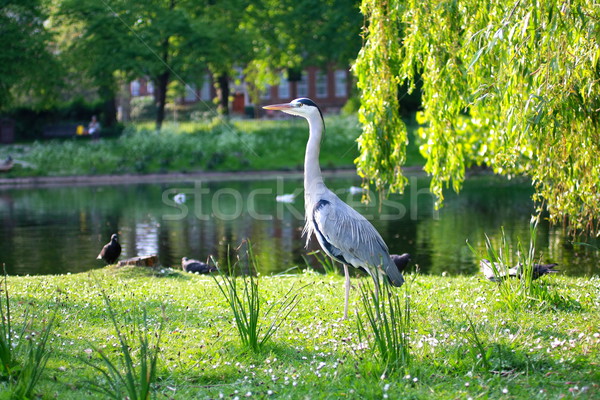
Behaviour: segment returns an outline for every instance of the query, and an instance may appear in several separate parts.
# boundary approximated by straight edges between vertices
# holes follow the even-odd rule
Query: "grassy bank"
[[[306,121],[299,119],[280,120],[240,120],[186,123],[166,123],[158,134],[149,123],[128,126],[121,137],[113,139],[102,139],[96,142],[85,139],[56,140],[0,147],[0,161],[10,154],[14,159],[24,162],[19,164],[11,171],[1,176],[6,177],[85,175],[134,173],[138,174],[203,171],[280,170],[300,169],[303,164],[304,149],[308,135]],[[355,117],[330,116],[326,118],[327,129],[321,152],[321,163],[324,168],[352,166],[358,152],[355,140],[360,135],[360,128]],[[409,149],[408,165],[420,165],[423,161],[414,142]]]
[[[104,290],[116,315],[118,328],[125,334],[133,331],[145,308],[148,318],[142,326],[153,344],[162,330],[157,368],[156,398],[307,398],[316,399],[363,398],[444,399],[448,398],[555,399],[563,397],[596,398],[600,395],[600,279],[594,278],[543,277],[543,282],[562,299],[554,304],[540,302],[512,311],[500,301],[496,284],[473,277],[408,276],[407,284],[397,291],[404,300],[405,289],[410,292],[409,364],[394,369],[383,366],[367,335],[359,339],[356,311],[365,319],[357,287],[370,283],[366,278],[353,279],[354,289],[351,294],[351,317],[343,322],[343,277],[333,274],[321,275],[313,274],[259,278],[260,297],[269,305],[281,300],[290,288],[299,291],[298,304],[260,352],[255,353],[242,346],[233,321],[233,314],[213,278],[165,270],[108,267],[91,273],[61,276],[8,277],[14,325],[23,320],[26,309],[33,314],[33,328],[50,318],[56,306],[57,316],[49,340],[50,356],[45,370],[34,392],[45,398],[78,399],[105,398],[91,391],[90,384],[106,385],[107,381],[93,365],[106,368],[98,354],[99,349],[117,366],[121,347],[102,294]],[[130,343],[133,357],[140,355],[136,340]]]

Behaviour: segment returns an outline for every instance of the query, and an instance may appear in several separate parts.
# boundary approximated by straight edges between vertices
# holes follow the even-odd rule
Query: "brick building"
[[[343,105],[347,102],[351,92],[351,78],[349,70],[330,68],[326,70],[315,67],[310,67],[304,70],[299,81],[289,81],[283,77],[278,85],[269,87],[261,97],[261,105],[288,102],[296,98],[302,97],[306,97],[310,98],[314,101],[325,111],[335,112],[340,110]]]
[[[260,99],[258,106],[269,104],[287,102],[300,97],[308,97],[312,99],[326,112],[338,112],[347,101],[352,91],[352,81],[350,73],[347,69],[308,67],[293,81],[289,81],[283,73],[279,84],[267,87]],[[212,100],[217,96],[210,74],[206,73],[202,83],[198,85],[187,83],[185,95],[176,101],[180,104],[193,104],[201,101],[212,104]],[[230,83],[231,95],[230,111],[235,114],[246,114],[246,107],[253,107],[244,82],[240,78],[241,84]],[[129,83],[129,89],[131,97],[148,96],[154,95],[154,87],[148,79],[141,78]]]

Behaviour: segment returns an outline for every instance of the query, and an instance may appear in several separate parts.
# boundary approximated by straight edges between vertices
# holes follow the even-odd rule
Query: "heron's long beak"
[[[285,103],[283,104],[279,104],[263,106],[262,108],[264,109],[271,110],[283,110],[290,109],[294,108],[294,105],[290,103]]]

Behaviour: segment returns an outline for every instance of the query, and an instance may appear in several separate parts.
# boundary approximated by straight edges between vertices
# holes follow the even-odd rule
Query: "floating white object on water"
[[[183,193],[177,193],[173,198],[173,201],[174,199],[175,203],[180,204],[185,203],[186,199],[186,195]]]
[[[348,190],[350,193],[354,195],[355,194],[363,193],[366,191],[363,188],[354,186],[351,186]]]
[[[276,197],[276,201],[278,202],[289,203],[293,203],[295,199],[295,194],[284,194],[282,195],[277,195]]]

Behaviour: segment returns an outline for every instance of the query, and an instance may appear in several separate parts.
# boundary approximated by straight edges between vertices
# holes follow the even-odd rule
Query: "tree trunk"
[[[229,115],[229,96],[230,92],[229,83],[229,78],[227,73],[222,73],[217,76],[217,88],[216,88],[218,100],[218,112],[223,115]]]
[[[165,109],[168,83],[170,78],[170,70],[168,67],[157,77],[157,89],[158,89],[156,98],[157,102],[156,129],[158,132],[161,128],[165,115]],[[169,66],[169,42],[170,36],[166,36],[162,43],[162,60],[165,66]],[[173,10],[175,6],[175,0],[171,0],[170,5],[170,10]]]
[[[156,130],[160,130],[165,116],[165,109],[167,89],[168,84],[170,76],[170,72],[167,70],[158,76],[156,83],[156,91],[157,110],[156,119]]]
[[[100,87],[98,93],[103,102],[103,119],[102,124],[107,128],[111,128],[115,126],[117,121],[116,95],[114,90],[110,87],[104,86]]]

